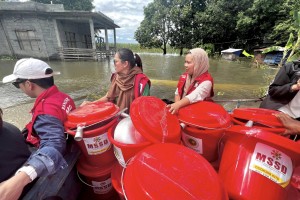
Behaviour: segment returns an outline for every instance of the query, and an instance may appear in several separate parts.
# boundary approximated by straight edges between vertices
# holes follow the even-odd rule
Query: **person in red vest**
[[[212,76],[208,73],[209,65],[209,61],[207,53],[203,49],[199,48],[194,48],[189,51],[185,57],[185,62],[184,64],[186,72],[180,76],[175,93],[175,103],[167,105],[169,111],[173,114],[177,113],[179,109],[185,106],[195,102],[209,100],[207,101],[212,101],[212,97],[214,96],[213,85],[213,80]]]
[[[125,48],[121,48],[115,53],[114,59],[115,73],[112,74],[111,81],[108,91],[105,96],[94,102],[112,102],[116,104],[122,110],[127,107],[126,113],[129,113],[130,109],[130,106],[134,99],[140,96],[150,96],[150,89],[151,83],[149,79],[143,72],[143,68],[141,59],[139,55],[134,53],[129,49]],[[85,101],[80,105],[85,105],[89,101]]]
[[[30,144],[33,150],[31,155],[25,163],[16,171],[15,175],[0,184],[0,188],[1,198],[8,199],[17,199],[26,185],[34,180],[38,177],[47,176],[55,173],[59,170],[67,167],[67,164],[63,156],[66,149],[66,140],[64,132],[64,123],[69,112],[75,109],[75,104],[71,97],[64,93],[60,92],[54,82],[53,74],[56,74],[46,62],[32,58],[25,58],[17,61],[12,74],[3,78],[3,83],[7,83],[11,82],[14,86],[32,98],[36,98],[35,102],[31,111],[32,117],[31,121],[26,126],[23,133],[26,138],[27,143]],[[13,146],[10,148],[19,148]]]

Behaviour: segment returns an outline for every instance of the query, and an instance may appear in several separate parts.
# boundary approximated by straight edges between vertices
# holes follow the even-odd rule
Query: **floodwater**
[[[80,105],[83,100],[94,100],[105,94],[109,85],[111,73],[114,70],[113,59],[108,59],[98,62],[89,62],[52,61],[46,62],[56,71],[60,71],[61,75],[55,76],[55,83],[61,90],[69,94],[76,101],[76,105]],[[215,100],[249,99],[258,98],[258,93],[259,89],[267,85],[264,75],[271,75],[276,73],[276,69],[260,69],[253,67],[251,62],[241,61],[228,61],[221,59],[215,60],[210,58],[210,67],[209,71],[213,76],[215,84]],[[165,98],[173,100],[176,87],[179,76],[184,72],[184,56],[174,55],[148,54],[139,54],[143,62],[144,73],[150,78],[152,83],[151,88],[151,95],[161,98]],[[10,84],[4,84],[0,82],[0,95],[1,103],[0,107],[4,109],[4,119],[14,124],[20,128],[22,128],[30,118],[29,113],[31,107],[34,100],[28,97]],[[14,65],[16,61],[0,61],[0,79],[7,75],[12,73]]]

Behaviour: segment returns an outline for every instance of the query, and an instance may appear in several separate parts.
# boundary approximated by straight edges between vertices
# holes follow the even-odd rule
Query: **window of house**
[[[77,48],[75,34],[74,32],[65,32],[65,35],[68,49],[69,48]]]
[[[39,44],[39,42],[40,40],[36,38],[36,35],[34,30],[15,30],[16,35],[19,46],[21,50],[25,50],[40,51]]]

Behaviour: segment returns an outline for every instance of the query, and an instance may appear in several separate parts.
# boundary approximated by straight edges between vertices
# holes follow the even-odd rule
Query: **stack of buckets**
[[[115,117],[120,110],[112,104],[97,105],[76,110],[71,113],[65,125],[71,134],[75,135],[75,130],[79,123],[86,125],[95,123],[96,119],[107,123],[84,129],[83,139],[78,143],[82,151],[82,155],[77,165],[79,173],[84,176],[87,183],[93,185],[94,193],[102,196],[98,199],[109,199],[112,195],[112,185],[122,199],[202,199],[225,200],[229,199],[262,200],[295,200],[299,197],[299,193],[291,184],[294,171],[300,164],[300,144],[280,135],[285,130],[274,115],[276,111],[253,109],[235,109],[230,116],[221,105],[210,102],[199,102],[182,108],[177,115],[170,115],[165,103],[156,97],[138,97],[131,105],[130,116],[119,121]],[[133,133],[128,137],[120,138],[128,133]],[[217,160],[219,164],[216,168],[214,164]],[[100,151],[99,146],[104,147]]]
[[[111,177],[111,172],[113,167],[116,162],[116,159],[114,155],[112,145],[108,139],[107,133],[109,128],[115,125],[118,121],[119,109],[115,104],[108,102],[107,103],[100,102],[96,103],[90,103],[78,108],[70,113],[66,122],[65,123],[65,130],[74,137],[81,150],[81,155],[77,163],[77,168],[79,177],[86,186],[85,188],[87,191],[85,195],[91,199],[110,199],[117,194],[116,193],[112,186]]]
[[[108,132],[108,137],[114,148],[115,155],[119,163],[115,165],[112,172],[112,179],[114,188],[117,190],[121,199],[125,199],[122,183],[121,175],[130,161],[137,153],[150,146],[161,143],[170,143],[181,144],[181,128],[177,117],[169,113],[164,102],[156,97],[148,96],[143,96],[134,100],[130,109],[130,117],[122,119],[119,123],[111,127]],[[127,135],[123,141],[120,137],[116,138],[115,135],[121,136],[123,134]],[[132,142],[125,142],[130,140]]]
[[[230,199],[261,200],[294,200],[299,199],[298,191],[291,184],[293,171],[296,167],[300,165],[300,144],[285,137],[280,136],[285,130],[282,125],[274,115],[277,111],[268,110],[257,108],[236,108],[232,114],[232,119],[235,125],[225,131],[224,142],[224,146],[218,173],[226,188]]]

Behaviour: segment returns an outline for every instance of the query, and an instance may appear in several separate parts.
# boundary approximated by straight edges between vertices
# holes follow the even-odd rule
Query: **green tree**
[[[144,13],[145,17],[136,31],[134,37],[142,47],[149,48],[155,47],[156,48],[160,48],[163,50],[163,54],[167,54],[167,45],[169,41],[169,35],[171,22],[170,21],[170,13],[169,15],[170,7],[170,1],[166,0],[155,0],[148,4],[144,9]]]
[[[243,44],[245,41],[239,39],[236,29],[237,17],[237,13],[248,8],[248,7],[252,5],[253,0],[211,0],[207,5],[206,9],[202,12],[197,12],[195,16],[195,22],[197,25],[194,30],[197,37],[196,40],[199,44],[211,43],[215,45],[216,50],[221,50],[225,48],[232,47],[240,47],[241,43]]]
[[[94,10],[93,1],[94,0],[33,0],[32,1],[46,4],[50,4],[51,2],[52,1],[53,4],[63,4],[65,9],[68,10],[76,10],[91,11],[93,8]]]
[[[250,8],[246,10],[240,12],[238,16],[239,19],[237,23],[236,29],[239,33],[241,37],[255,37],[260,39],[259,42],[261,43],[267,39],[273,41],[278,45],[284,45],[288,38],[291,31],[292,20],[290,18],[289,14],[292,9],[292,5],[298,0],[255,0]]]
[[[197,0],[193,1],[187,0],[173,0],[172,3],[170,10],[171,26],[170,33],[169,31],[170,46],[175,48],[180,49],[180,55],[184,54],[183,53],[183,48],[191,48],[193,47],[195,43],[194,34],[193,30],[198,26],[195,22],[195,13],[205,10],[206,5],[205,0]]]

